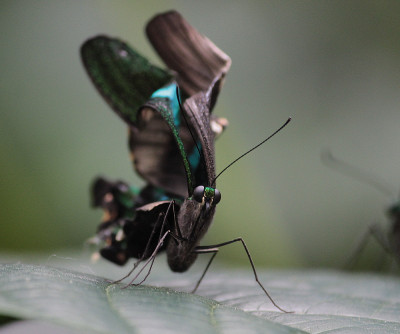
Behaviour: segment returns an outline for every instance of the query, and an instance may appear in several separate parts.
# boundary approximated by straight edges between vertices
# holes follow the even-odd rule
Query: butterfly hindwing
[[[166,224],[171,224],[172,216],[165,217],[164,213],[168,210],[169,205],[174,205],[174,210],[179,211],[179,205],[170,202],[170,197],[166,196],[162,190],[149,185],[143,187],[140,191],[136,188],[130,187],[124,182],[120,181],[111,181],[99,176],[93,183],[91,193],[94,207],[101,207],[104,211],[103,219],[97,230],[97,236],[89,241],[97,244],[101,243],[102,247],[100,251],[100,255],[110,261],[119,265],[123,265],[127,262],[129,258],[146,258],[150,256],[153,249],[156,247],[164,218],[167,219]],[[160,251],[164,250],[163,246]]]
[[[193,153],[194,145],[193,141],[187,131],[187,127],[182,117],[176,94],[176,83],[172,83],[165,89],[163,88],[161,94],[157,91],[153,94],[152,98],[143,105],[138,114],[137,127],[130,129],[130,135],[129,142],[134,165],[136,170],[146,181],[162,189],[183,199],[188,196],[192,189],[192,169],[196,166],[191,166],[189,160],[189,155]]]
[[[149,39],[155,49],[164,62],[169,68],[177,73],[176,78],[178,84],[185,93],[190,96],[202,91],[207,91],[209,87],[216,77],[224,77],[231,65],[231,59],[211,41],[206,37],[201,34],[193,27],[176,11],[171,11],[154,16],[146,26],[146,32]]]
[[[220,90],[222,79],[217,77],[208,88],[208,91],[200,92],[187,99],[184,104],[184,110],[194,132],[201,149],[201,162],[199,166],[200,171],[197,174],[196,181],[194,186],[202,185],[215,186],[215,150],[214,143],[216,135],[212,128],[212,117],[211,112],[216,102]]]

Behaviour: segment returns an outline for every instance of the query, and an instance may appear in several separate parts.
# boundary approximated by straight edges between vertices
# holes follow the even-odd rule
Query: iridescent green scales
[[[83,62],[88,73],[95,86],[110,105],[123,119],[129,123],[134,124],[137,119],[137,113],[139,109],[149,98],[153,92],[172,81],[173,77],[167,72],[151,64],[147,59],[143,57],[125,43],[119,40],[105,36],[97,36],[82,46],[81,52]],[[132,89],[132,83],[135,83],[135,89]]]

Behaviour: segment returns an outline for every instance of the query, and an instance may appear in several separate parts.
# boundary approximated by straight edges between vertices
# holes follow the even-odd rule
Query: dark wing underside
[[[200,185],[214,187],[215,169],[215,148],[214,144],[215,134],[211,127],[211,117],[210,112],[216,101],[221,84],[221,78],[217,78],[211,85],[206,92],[200,92],[185,101],[184,106],[184,111],[195,135],[202,148],[202,152],[200,160],[200,166],[195,175],[195,182],[194,187]]]
[[[172,113],[166,100],[158,99],[152,99],[145,104],[138,114],[138,127],[130,129],[130,137],[129,142],[133,163],[137,172],[151,184],[164,190],[168,193],[184,198],[188,197],[189,190],[192,186],[191,182],[192,178],[187,152],[192,152],[194,144],[187,130],[186,124],[181,124],[178,129],[174,124]]]
[[[210,110],[215,103],[220,89],[221,80],[217,79],[207,91],[198,93],[186,100],[181,111],[185,113],[186,119],[194,137],[193,139],[183,118],[178,129],[175,125],[172,118],[172,113],[166,102],[161,99],[153,99],[146,103],[138,115],[138,127],[130,130],[130,147],[135,168],[140,175],[150,183],[163,189],[167,192],[186,198],[192,195],[193,188],[199,185],[212,186],[215,176],[215,158],[214,145],[215,133],[211,127],[211,119]],[[190,162],[189,156],[197,153],[196,143],[201,152],[199,164],[194,169]]]
[[[169,12],[157,15],[147,24],[146,31],[148,37],[153,46],[166,65],[171,69],[177,73],[176,78],[179,86],[186,94],[190,96],[201,91],[207,91],[210,86],[216,77],[224,77],[231,65],[231,59],[211,41],[196,30],[176,11]]]

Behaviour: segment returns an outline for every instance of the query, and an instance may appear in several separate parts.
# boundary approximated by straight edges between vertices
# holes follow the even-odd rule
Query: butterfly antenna
[[[182,105],[180,95],[180,90],[178,85],[176,88],[176,93],[178,102],[181,112],[182,115],[186,125],[189,131],[195,146],[199,154],[202,159],[200,159],[200,161],[203,165],[203,158],[202,153],[199,147],[189,124],[186,117],[184,112],[182,111],[184,110]],[[203,167],[205,167],[204,165]]]
[[[321,153],[321,160],[323,164],[342,173],[343,174],[354,178],[362,182],[370,185],[382,193],[386,195],[393,196],[393,192],[388,184],[374,175],[368,173],[360,169],[349,164],[334,157],[329,149],[324,149]]]
[[[212,185],[215,185],[216,179],[229,168],[238,161],[251,152],[256,149],[274,136],[279,132],[285,127],[286,127],[291,120],[291,117],[289,117],[285,123],[278,129],[272,134],[268,137],[252,148],[246,152],[241,155],[224,168],[214,179],[212,183]]]

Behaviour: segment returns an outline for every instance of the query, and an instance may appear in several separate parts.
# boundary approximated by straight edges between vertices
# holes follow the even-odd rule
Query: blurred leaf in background
[[[79,46],[89,37],[102,33],[121,38],[139,50],[153,62],[160,64],[144,35],[144,24],[157,12],[176,8],[195,27],[213,41],[232,58],[232,66],[215,112],[229,119],[231,125],[217,143],[217,171],[278,128],[288,116],[294,116],[291,125],[267,144],[233,167],[218,180],[223,199],[217,210],[215,221],[203,243],[216,243],[243,236],[257,264],[267,266],[338,266],[346,260],[356,238],[373,222],[386,222],[382,211],[390,201],[368,187],[333,172],[320,163],[319,155],[322,148],[329,147],[341,158],[381,176],[394,185],[394,196],[400,185],[399,163],[400,47],[400,3],[396,1],[285,2],[277,1],[146,1],[63,1],[59,0],[7,1],[0,3],[1,53],[0,103],[1,211],[0,248],[2,252],[39,250],[52,253],[59,248],[81,248],[84,241],[95,232],[101,214],[89,208],[89,185],[94,176],[102,174],[139,185],[143,182],[134,174],[129,159],[125,126],[111,111],[95,91],[85,74],[79,59]],[[248,261],[238,244],[222,251],[218,257],[238,263]]]

